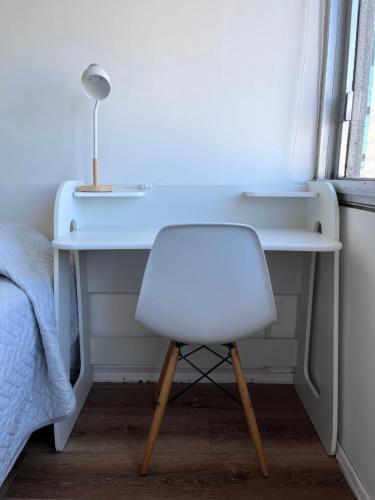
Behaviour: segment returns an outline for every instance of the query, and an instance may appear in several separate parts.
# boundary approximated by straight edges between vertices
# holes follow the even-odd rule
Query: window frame
[[[375,211],[375,179],[342,176],[346,174],[348,142],[353,103],[353,87],[354,81],[358,23],[361,4],[361,0],[328,0],[324,18],[324,30],[325,34],[323,58],[325,64],[322,77],[317,156],[315,179],[329,179],[334,186],[341,204]]]

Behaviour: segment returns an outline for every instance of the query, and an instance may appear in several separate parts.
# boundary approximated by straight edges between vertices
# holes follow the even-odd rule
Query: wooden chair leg
[[[233,367],[239,391],[245,415],[249,430],[259,461],[261,471],[264,477],[268,477],[269,475],[268,468],[265,459],[263,447],[257,423],[253,407],[239,357],[236,344],[234,342],[230,349]]]
[[[154,413],[152,422],[149,433],[148,440],[140,473],[143,476],[147,474],[153,451],[163,418],[168,400],[180,351],[180,348],[174,344],[172,348],[162,385]]]
[[[175,345],[175,341],[171,341],[169,344],[164,360],[160,374],[158,382],[156,386],[153,401],[155,405],[157,401],[160,393],[160,392],[164,379],[168,364],[172,351],[172,350]]]

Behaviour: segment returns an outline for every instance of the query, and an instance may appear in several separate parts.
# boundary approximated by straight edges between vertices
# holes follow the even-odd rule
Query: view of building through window
[[[371,178],[375,178],[375,95],[374,74],[375,52],[375,31],[374,31],[369,78],[367,109],[365,120],[364,134],[362,152],[360,174],[361,177]]]

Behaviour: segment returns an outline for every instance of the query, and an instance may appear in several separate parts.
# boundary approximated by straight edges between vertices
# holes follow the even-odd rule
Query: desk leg
[[[305,320],[299,322],[297,364],[294,379],[294,383],[298,394],[328,454],[333,455],[336,449],[337,431],[338,383],[338,314],[339,252],[312,254],[310,266],[306,266],[304,290],[301,310]]]
[[[92,377],[90,347],[90,340],[88,328],[88,304],[86,258],[85,252],[75,252],[74,256],[76,273],[79,325],[80,369],[80,373],[78,378],[73,387],[76,397],[77,404],[75,412],[68,418],[60,422],[54,424],[55,447],[57,451],[63,451],[67,441],[92,385]],[[70,263],[70,251],[55,250],[55,265],[54,269],[55,277],[55,302],[57,326],[61,352],[63,359],[68,378],[70,374],[70,277],[71,270]]]

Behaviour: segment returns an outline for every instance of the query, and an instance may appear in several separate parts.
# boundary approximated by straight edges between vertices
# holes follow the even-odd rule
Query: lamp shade
[[[109,76],[105,70],[100,66],[96,64],[90,64],[87,69],[83,72],[82,77],[82,87],[85,94],[89,97],[96,100],[104,100],[109,94],[111,89]]]

